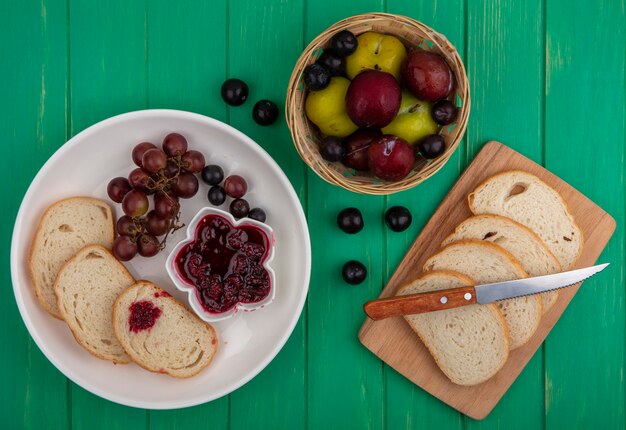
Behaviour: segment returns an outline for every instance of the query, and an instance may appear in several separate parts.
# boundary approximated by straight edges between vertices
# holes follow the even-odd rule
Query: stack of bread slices
[[[582,233],[559,194],[534,175],[521,171],[508,171],[489,178],[468,195],[468,204],[473,216],[463,221],[443,242],[439,251],[427,259],[418,278],[400,288],[397,294],[402,295],[551,274],[570,269],[579,257],[583,243]],[[543,315],[550,310],[558,298],[558,291],[500,301],[496,304],[474,305],[424,314],[404,316],[407,322],[424,343],[445,375],[453,382],[460,385],[475,385],[484,382],[496,374],[506,362],[510,351],[523,345],[533,336]]]
[[[91,354],[117,364],[124,364],[133,361],[148,370],[177,377],[191,377],[208,366],[217,350],[217,336],[214,329],[156,285],[146,281],[136,281],[123,265],[110,252],[115,235],[112,210],[107,203],[91,197],[75,197],[60,201],[50,206],[42,216],[31,247],[29,267],[35,294],[42,307],[54,317],[64,320],[78,343]],[[149,309],[142,315],[133,314],[133,309]],[[141,320],[139,326],[133,324],[133,318]]]

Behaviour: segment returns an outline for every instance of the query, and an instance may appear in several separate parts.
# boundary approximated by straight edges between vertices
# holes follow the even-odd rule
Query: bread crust
[[[471,212],[476,215],[477,214],[473,205],[474,197],[475,193],[485,186],[486,183],[498,177],[510,174],[521,174],[530,176],[550,189],[554,191],[564,208],[572,223],[579,233],[580,237],[580,243],[577,255],[572,266],[579,259],[583,249],[585,241],[585,238],[582,230],[577,223],[564,199],[557,191],[535,175],[523,170],[515,169],[498,173],[482,181],[472,192],[468,194],[467,199],[468,206]]]
[[[62,316],[56,313],[41,296],[40,289],[43,287],[37,284],[33,264],[33,255],[35,251],[36,241],[40,234],[44,222],[52,211],[52,210],[65,203],[75,201],[86,201],[105,208],[109,215],[111,230],[110,242],[114,242],[115,230],[113,211],[110,205],[103,200],[97,198],[86,196],[76,196],[62,199],[48,206],[40,218],[36,231],[32,238],[28,256],[28,271],[31,279],[31,283],[37,300],[40,304],[42,308],[55,318],[63,320]]]
[[[61,304],[62,300],[59,291],[58,281],[61,275],[67,268],[72,263],[79,258],[85,253],[88,253],[94,250],[107,254],[118,265],[120,270],[127,276],[130,282],[135,281],[133,276],[128,271],[125,266],[114,257],[109,250],[100,245],[87,245],[68,261],[64,263],[53,285],[54,291],[57,298],[57,306],[60,312],[60,317],[67,325],[76,341],[87,351],[91,354],[103,360],[110,361],[116,364],[127,364],[131,362],[130,355],[127,360],[119,360],[114,358],[108,357],[91,350],[87,345],[82,338],[77,335],[75,326],[70,322],[67,314]]]
[[[494,316],[500,320],[500,324],[505,333],[504,341],[506,346],[505,355],[491,376],[475,384],[467,384],[455,378],[454,375],[448,374],[445,367],[436,353],[434,346],[430,344],[428,340],[421,336],[417,327],[415,327],[411,320],[405,316],[404,319],[413,331],[424,344],[440,370],[454,383],[461,386],[475,386],[483,383],[490,379],[498,373],[507,362],[510,350],[510,334],[508,326],[505,319],[500,310],[495,304],[487,304],[485,305],[479,305],[490,309]],[[431,276],[438,276],[442,275],[455,278],[469,286],[475,286],[477,283],[467,276],[455,271],[443,269],[423,272],[412,281],[400,287],[397,292],[396,295],[409,287],[412,283]]]
[[[153,367],[144,362],[131,348],[127,348],[124,341],[124,336],[118,332],[117,324],[113,323],[113,330],[118,340],[122,345],[127,353],[135,363],[144,369],[154,373],[163,374],[180,379],[184,379],[192,377],[196,375],[209,366],[212,362],[219,349],[219,339],[214,327],[201,319],[189,308],[172,297],[173,296],[160,296],[159,299],[168,300],[172,303],[188,312],[192,318],[194,318],[208,328],[213,336],[216,340],[214,353],[206,363],[188,375],[179,375],[173,374],[164,369],[163,370]],[[148,287],[156,293],[166,292],[150,281],[144,280],[137,280],[134,284],[129,287],[119,295],[114,304],[112,310],[112,314],[113,322],[121,318],[120,314],[121,310],[121,302],[126,294],[132,290],[144,286]]]

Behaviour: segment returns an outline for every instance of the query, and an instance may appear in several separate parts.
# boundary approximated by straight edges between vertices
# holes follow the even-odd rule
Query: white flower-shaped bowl
[[[212,207],[205,207],[198,212],[187,226],[186,238],[175,246],[166,261],[166,269],[176,288],[183,292],[187,293],[190,306],[199,317],[205,321],[211,323],[221,321],[232,317],[242,311],[246,312],[258,310],[268,305],[274,300],[276,288],[274,271],[269,265],[274,256],[274,247],[275,239],[273,229],[266,224],[249,218],[244,218],[237,220],[229,213]],[[176,266],[176,258],[183,247],[196,239],[196,229],[201,220],[208,215],[217,215],[222,217],[235,228],[247,225],[257,227],[266,235],[268,248],[262,265],[269,274],[270,284],[270,292],[263,300],[253,303],[238,303],[230,310],[220,313],[213,313],[206,310],[199,300],[196,286],[186,281],[179,272]]]

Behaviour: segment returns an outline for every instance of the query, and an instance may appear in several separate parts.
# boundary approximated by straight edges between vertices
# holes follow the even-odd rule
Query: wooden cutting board
[[[491,141],[486,144],[444,199],[409,250],[379,297],[393,296],[399,286],[410,280],[420,272],[425,260],[437,251],[441,242],[463,220],[471,216],[466,200],[469,193],[483,181],[494,174],[515,169],[523,170],[536,175],[561,194],[582,231],[585,239],[584,248],[575,268],[586,267],[594,264],[615,230],[615,220],[586,197],[569,185],[542,167],[501,143]],[[431,394],[466,415],[479,420],[486,417],[502,397],[540,346],[577,291],[579,286],[562,289],[556,304],[543,317],[536,332],[527,344],[511,352],[505,365],[494,377],[482,384],[471,387],[462,387],[450,382],[437,366],[427,349],[402,318],[397,317],[375,322],[368,318],[360,329],[359,338],[364,345],[394,369]]]

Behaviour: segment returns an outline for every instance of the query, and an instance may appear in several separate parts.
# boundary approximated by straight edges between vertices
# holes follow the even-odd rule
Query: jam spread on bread
[[[216,313],[224,312],[232,308],[238,303],[256,303],[268,296],[271,288],[269,275],[262,262],[267,258],[269,241],[267,235],[258,227],[250,225],[234,226],[226,219],[218,215],[207,215],[197,225],[194,241],[184,246],[177,256],[175,262],[178,273],[186,283],[195,286],[198,299],[207,312]]]
[[[129,306],[130,315],[129,316],[129,324],[131,332],[137,333],[143,330],[148,330],[152,328],[160,316],[162,312],[160,308],[156,306],[151,302],[146,300],[134,302]]]

